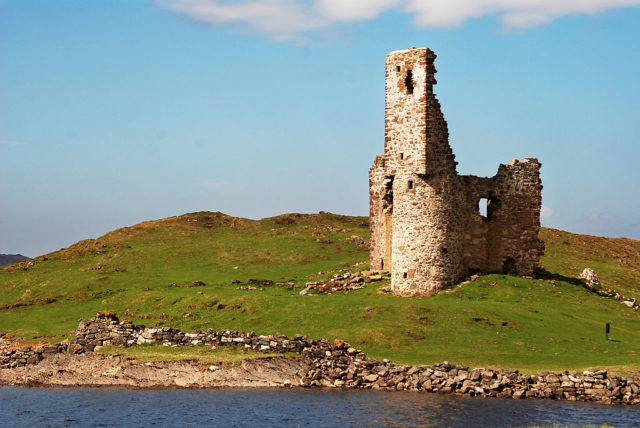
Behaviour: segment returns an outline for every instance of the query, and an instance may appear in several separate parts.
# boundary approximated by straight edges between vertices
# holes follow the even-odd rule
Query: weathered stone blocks
[[[499,166],[496,176],[489,178],[457,175],[455,157],[449,145],[449,132],[438,101],[433,91],[436,55],[427,48],[392,52],[386,58],[385,129],[385,154],[377,156],[370,171],[370,269],[391,271],[393,293],[401,295],[428,295],[454,283],[470,273],[497,271],[530,276],[537,267],[544,246],[538,237],[542,187],[539,175],[540,163],[533,157]],[[479,203],[483,199],[487,203],[487,216],[480,215]]]

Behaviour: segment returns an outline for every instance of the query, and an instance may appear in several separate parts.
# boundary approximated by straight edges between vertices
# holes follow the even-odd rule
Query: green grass
[[[238,365],[243,361],[249,359],[259,359],[277,357],[300,358],[299,354],[262,353],[233,346],[222,346],[214,349],[210,346],[203,345],[193,346],[166,347],[161,345],[139,345],[134,347],[114,346],[107,346],[100,348],[97,352],[104,355],[121,355],[135,360],[142,363],[148,362],[181,361],[195,361],[202,366],[206,366],[215,365],[223,369],[227,369]]]
[[[25,262],[0,270],[0,330],[30,341],[54,341],[73,334],[80,318],[89,318],[99,310],[110,309],[135,322],[150,325],[169,325],[185,330],[213,328],[252,331],[262,334],[305,334],[312,338],[343,339],[374,357],[415,364],[448,361],[472,366],[517,368],[524,371],[605,368],[621,374],[640,370],[640,314],[612,300],[593,295],[572,280],[585,266],[594,268],[604,284],[632,297],[640,297],[640,241],[599,238],[546,229],[540,232],[548,250],[541,264],[556,276],[557,280],[536,280],[503,275],[487,275],[427,298],[400,298],[381,291],[389,282],[373,282],[364,289],[344,294],[300,296],[298,287],[291,290],[276,286],[243,291],[230,281],[254,278],[284,282],[292,280],[299,286],[310,280],[326,278],[342,269],[367,269],[368,251],[347,241],[352,234],[368,239],[368,219],[323,213],[316,215],[287,215],[256,221],[232,218],[218,213],[194,213],[120,229],[95,240],[84,241],[39,259],[29,268]],[[611,341],[605,340],[604,323],[612,323]],[[197,280],[207,283],[201,287],[188,287]]]
[[[615,289],[625,296],[640,298],[640,241],[624,238],[606,238],[587,235],[580,235],[553,229],[542,228],[540,236],[546,244],[545,254],[541,262],[550,271],[573,277],[577,277],[585,267],[590,267],[597,272],[604,286]]]

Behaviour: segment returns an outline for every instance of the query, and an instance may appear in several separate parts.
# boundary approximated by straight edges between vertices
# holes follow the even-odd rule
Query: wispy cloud
[[[16,146],[25,145],[29,143],[27,143],[22,141],[10,140],[4,139],[0,139],[0,145],[7,145]]]
[[[593,221],[600,221],[602,218],[601,214],[596,212],[592,212],[588,217],[588,220]]]
[[[293,0],[251,0],[236,2],[230,2],[214,0],[155,0],[158,5],[185,16],[199,22],[215,26],[228,26],[255,31],[264,34],[277,41],[291,41],[297,39],[302,33],[332,25],[329,19],[314,11],[314,7],[305,2],[300,2]]]
[[[430,29],[449,28],[462,25],[470,19],[491,16],[498,17],[504,30],[520,30],[550,23],[559,17],[576,14],[595,14],[614,8],[640,6],[640,0],[243,0],[237,1],[215,0],[156,0],[157,5],[199,22],[214,26],[228,26],[241,28],[260,33],[276,41],[297,41],[309,33],[340,24],[346,24],[375,19],[385,12],[409,13],[413,15],[413,23],[416,27]]]
[[[473,18],[479,18],[485,16],[498,16],[504,30],[513,30],[524,29],[550,23],[559,17],[576,14],[588,14],[593,15],[614,8],[640,6],[640,0],[407,0],[405,9],[414,13],[414,24],[419,27],[432,28],[446,28],[460,25]]]
[[[552,217],[557,216],[557,213],[551,207],[544,205],[542,205],[540,215],[542,219],[548,219]]]

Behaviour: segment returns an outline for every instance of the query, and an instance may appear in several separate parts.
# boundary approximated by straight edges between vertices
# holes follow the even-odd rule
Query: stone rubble
[[[268,287],[279,287],[291,290],[296,286],[295,282],[291,281],[285,283],[281,282],[275,282],[271,280],[263,279],[255,279],[251,278],[246,281],[247,286],[239,286],[235,288],[238,290],[263,290]],[[232,285],[238,284],[242,284],[242,281],[235,279],[231,281]]]
[[[382,275],[366,271],[355,273],[348,272],[334,275],[330,279],[311,282],[306,283],[304,289],[299,292],[300,295],[307,295],[312,289],[315,293],[322,294],[330,294],[338,292],[346,292],[365,288],[365,284],[369,283],[373,281],[378,281],[382,279]]]
[[[584,280],[583,284],[590,292],[600,295],[598,296],[613,298],[626,306],[631,308],[636,312],[640,306],[638,303],[636,298],[627,298],[616,291],[603,286],[594,270],[586,267],[578,277]]]
[[[367,241],[360,237],[355,235],[353,235],[350,237],[346,239],[352,244],[361,247],[365,248],[369,245]]]
[[[595,287],[600,285],[600,282],[598,277],[594,270],[590,268],[585,268],[579,276],[579,278],[585,279],[587,287],[592,290]]]
[[[17,349],[4,349],[0,350],[0,368],[14,368],[38,363],[48,356],[68,352],[68,341],[64,341],[57,344],[52,344],[32,346],[24,346]]]
[[[60,353],[77,354],[91,352],[102,346],[111,345],[162,344],[166,346],[180,346],[205,344],[209,346],[239,346],[260,352],[293,353],[302,355],[307,359],[308,368],[300,383],[299,387],[312,387],[434,392],[486,397],[558,399],[618,404],[640,405],[640,378],[635,376],[624,377],[610,376],[603,370],[593,372],[571,373],[565,371],[560,373],[542,372],[535,375],[526,375],[514,370],[473,369],[445,362],[432,365],[411,366],[398,364],[387,360],[372,359],[342,340],[308,340],[304,335],[296,335],[290,338],[282,334],[270,335],[260,335],[230,330],[185,332],[169,327],[149,328],[126,321],[119,321],[115,313],[103,311],[90,320],[80,322],[75,338],[58,344],[19,348],[0,352],[0,368],[14,368],[38,363],[48,356]],[[213,366],[208,369],[212,371],[219,369]]]

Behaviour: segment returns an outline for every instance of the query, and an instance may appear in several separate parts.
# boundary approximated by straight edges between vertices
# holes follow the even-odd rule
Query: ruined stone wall
[[[540,162],[531,158],[500,166],[497,176],[490,178],[457,175],[456,162],[448,141],[449,135],[447,125],[433,90],[436,55],[427,48],[392,52],[386,57],[385,94],[385,154],[377,157],[370,171],[371,270],[391,270],[393,292],[400,295],[427,295],[452,284],[471,273],[494,271],[530,275],[538,265],[543,246],[538,238],[542,188],[539,176]],[[479,215],[478,202],[484,198],[489,202],[486,216]]]
[[[388,175],[407,174],[417,174],[438,175],[455,174],[455,158],[448,142],[448,129],[438,101],[433,92],[433,86],[436,82],[434,62],[436,55],[427,48],[392,52],[386,58],[385,81],[385,154]]]
[[[459,181],[456,176],[436,176],[428,180],[418,177],[405,178],[401,176],[394,181],[394,201],[392,257],[392,290],[398,295],[419,295],[430,294],[442,288],[442,284],[450,284],[460,279],[464,274],[462,259],[463,249],[461,235],[463,231],[463,218],[457,214],[462,202]],[[413,189],[409,189],[407,182],[414,179]]]
[[[496,176],[489,178],[470,176],[462,176],[466,193],[465,197],[466,201],[463,211],[466,217],[464,252],[464,266],[470,273],[483,272],[502,272],[523,275],[532,275],[538,265],[544,244],[537,238],[540,225],[541,193],[542,187],[539,175],[540,164],[536,159],[528,158],[521,161],[515,160],[508,164],[500,166]],[[486,201],[486,217],[480,214],[478,204],[482,200]]]
[[[480,200],[484,200],[488,201],[494,181],[490,178],[470,176],[462,176],[461,178],[465,192],[465,198],[464,206],[461,207],[460,212],[464,214],[465,222],[465,232],[463,250],[463,263],[468,274],[487,272],[490,270],[487,265],[487,258],[490,251],[487,240],[489,228],[489,223],[486,216],[481,215],[479,207]]]
[[[390,230],[393,199],[392,186],[391,179],[387,179],[386,175],[385,160],[384,156],[378,155],[369,173],[370,205],[370,253],[371,269],[380,271],[391,268],[391,235]]]
[[[497,175],[493,179],[493,185],[487,215],[490,226],[488,240],[489,253],[487,261],[488,271],[501,271],[507,273],[522,275],[532,275],[539,264],[539,259],[544,249],[543,243],[538,237],[540,225],[541,196],[542,186],[539,174],[540,164],[536,158],[527,158],[521,161],[515,160],[505,165],[500,165]]]
[[[437,290],[443,282],[450,283],[462,277],[461,233],[464,222],[455,214],[462,202],[459,183],[455,168],[456,162],[448,143],[448,128],[433,90],[435,54],[426,48],[391,53],[386,59],[386,120],[385,155],[388,160],[388,173],[394,177],[393,187],[392,244],[392,287],[395,293],[405,295],[427,294]]]

